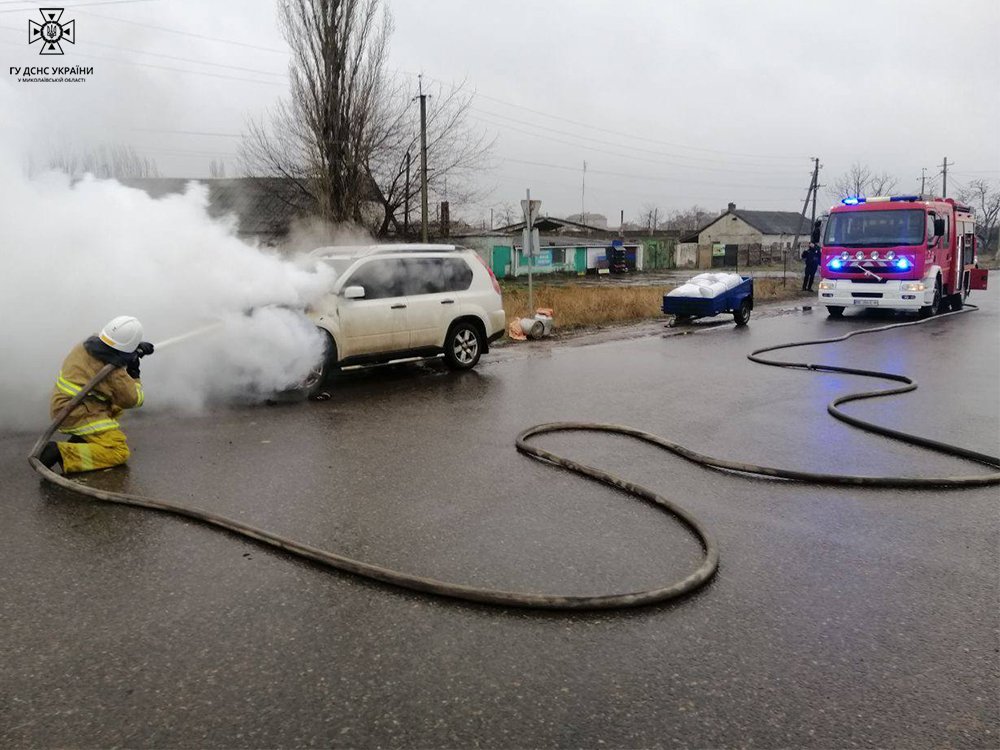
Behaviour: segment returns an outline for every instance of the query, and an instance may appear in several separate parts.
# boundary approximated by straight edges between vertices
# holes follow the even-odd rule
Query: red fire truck
[[[840,317],[846,308],[866,306],[918,311],[921,316],[934,315],[941,311],[961,309],[970,290],[986,289],[988,270],[977,268],[975,227],[972,209],[953,200],[909,195],[874,198],[847,198],[831,210],[823,236],[820,271],[819,302],[826,305],[831,317]]]

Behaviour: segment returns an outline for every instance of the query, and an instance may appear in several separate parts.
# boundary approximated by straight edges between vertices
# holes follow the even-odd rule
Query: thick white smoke
[[[293,262],[237,239],[233,220],[212,220],[207,213],[207,190],[194,184],[185,193],[154,200],[144,192],[113,181],[88,178],[75,182],[58,172],[27,179],[19,156],[0,153],[0,428],[26,429],[47,423],[47,402],[61,362],[72,346],[97,331],[112,317],[125,314],[139,317],[147,340],[156,343],[218,320],[223,324],[205,335],[165,348],[141,363],[148,408],[199,409],[211,400],[259,395],[301,381],[321,355],[322,339],[314,327],[288,308],[301,308],[329,289],[334,279],[328,268]]]

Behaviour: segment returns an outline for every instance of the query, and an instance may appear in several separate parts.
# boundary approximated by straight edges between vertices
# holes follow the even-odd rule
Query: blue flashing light
[[[920,196],[914,195],[902,195],[900,196],[894,196],[890,198],[890,202],[897,202],[916,201],[920,199]]]
[[[910,261],[905,257],[900,257],[894,262],[897,268],[904,271],[910,269],[911,265]]]
[[[838,271],[842,268],[843,264],[842,259],[835,257],[829,261],[828,266],[832,271]]]
[[[855,196],[843,198],[841,202],[845,205],[856,205],[860,203],[865,203],[866,201],[865,197]]]

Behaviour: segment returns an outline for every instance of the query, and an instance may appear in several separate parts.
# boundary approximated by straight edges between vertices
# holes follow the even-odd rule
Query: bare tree
[[[865,195],[873,173],[868,166],[855,162],[848,171],[834,180],[831,191],[837,199]]]
[[[216,179],[224,179],[226,176],[226,168],[224,160],[217,160],[213,159],[210,163],[209,172],[210,170],[210,177]]]
[[[837,199],[848,197],[886,195],[896,188],[899,180],[886,172],[876,173],[866,165],[855,162],[847,172],[835,179],[829,192]]]
[[[47,168],[64,172],[72,176],[80,176],[84,174],[92,174],[97,177],[108,179],[123,178],[121,179],[158,177],[159,173],[155,160],[147,157],[140,157],[132,146],[119,144],[103,145],[88,149],[66,148],[50,156],[46,161]]]
[[[382,133],[379,125],[386,117],[382,111],[387,47],[392,27],[390,12],[382,9],[380,0],[288,0],[279,6],[282,32],[292,51],[290,100],[279,103],[271,113],[270,122],[250,122],[239,154],[244,168],[250,175],[288,178],[298,187],[300,195],[313,205],[321,217],[335,223],[364,221],[363,203],[372,197],[368,167]]]
[[[279,102],[266,122],[249,121],[240,154],[242,168],[250,177],[281,177],[296,187],[296,202],[333,223],[349,221],[367,226],[381,235],[403,229],[402,210],[408,199],[414,204],[419,191],[420,136],[419,109],[412,103],[415,87],[389,75],[385,65],[392,26],[391,15],[381,0],[289,0],[281,5],[282,31],[292,50],[290,100]],[[482,166],[492,144],[467,125],[471,96],[461,85],[446,91],[440,87],[429,96],[427,115],[430,201],[464,201],[475,195],[472,177]],[[407,176],[407,153],[410,157],[409,181]]]
[[[701,228],[713,219],[717,218],[718,213],[710,211],[698,205],[695,205],[687,209],[672,211],[665,225],[669,229],[683,231],[693,231]]]
[[[889,175],[886,171],[879,174],[874,174],[869,178],[868,189],[871,196],[882,196],[889,195],[898,186],[898,179]]]
[[[993,237],[997,227],[1000,216],[1000,188],[995,187],[986,179],[977,179],[970,182],[958,191],[959,199],[968,204],[975,210],[976,230],[980,245],[980,255],[988,255],[997,250],[993,246]]]
[[[466,90],[464,83],[446,88],[441,85],[432,88],[427,100],[428,193],[431,204],[445,199],[454,205],[480,199],[486,191],[476,187],[481,172],[488,167],[489,156],[495,141],[469,123],[469,114],[474,95]],[[383,210],[383,217],[377,233],[384,236],[391,227],[400,232],[402,221],[401,213],[408,199],[411,204],[417,203],[420,189],[419,159],[420,139],[419,109],[413,102],[418,90],[395,81],[387,87],[383,110],[387,115],[380,128],[379,147],[372,154],[369,164],[369,174]],[[409,181],[407,182],[407,154],[410,158]]]
[[[523,219],[520,208],[515,206],[510,202],[503,202],[493,207],[494,209],[494,226],[499,227],[509,226]]]
[[[666,218],[665,213],[652,203],[645,203],[640,210],[638,215],[629,223],[626,228],[632,228],[633,226],[637,229],[644,230],[651,234],[657,230],[662,218]]]

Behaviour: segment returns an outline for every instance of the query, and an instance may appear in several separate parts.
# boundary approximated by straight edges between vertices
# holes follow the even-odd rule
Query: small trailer
[[[714,297],[676,296],[664,295],[662,309],[665,314],[672,314],[678,319],[690,319],[713,316],[725,313],[732,313],[736,326],[743,326],[748,323],[754,305],[752,277],[741,277],[742,281],[731,289],[722,292]]]

